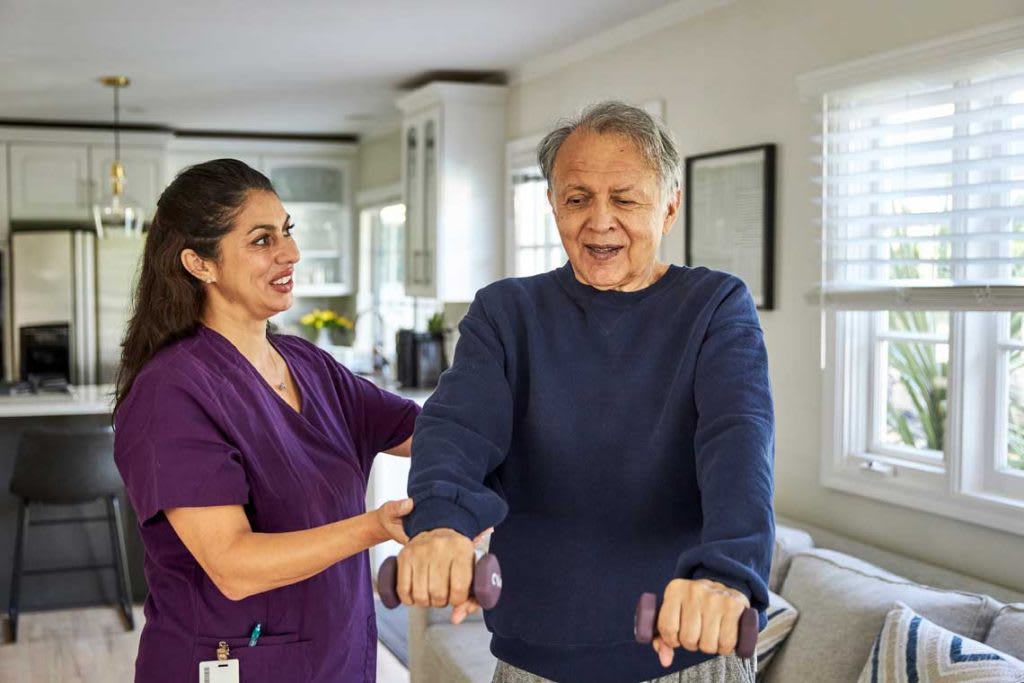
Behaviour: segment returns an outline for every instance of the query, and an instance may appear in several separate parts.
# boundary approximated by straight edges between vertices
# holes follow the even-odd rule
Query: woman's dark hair
[[[217,260],[220,242],[242,209],[248,195],[252,191],[275,192],[267,177],[240,161],[233,159],[217,159],[190,167],[181,172],[162,194],[147,235],[137,287],[134,292],[131,317],[122,343],[121,361],[116,378],[114,414],[125,398],[141,369],[155,353],[168,344],[193,333],[199,325],[205,301],[204,285],[184,268],[180,256],[183,250],[191,249],[205,259]]]

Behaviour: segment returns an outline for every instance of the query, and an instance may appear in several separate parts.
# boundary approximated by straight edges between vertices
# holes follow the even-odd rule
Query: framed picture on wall
[[[758,309],[773,310],[775,181],[775,144],[765,144],[691,156],[685,159],[685,261],[688,266],[698,265],[729,272],[741,278],[748,285]]]

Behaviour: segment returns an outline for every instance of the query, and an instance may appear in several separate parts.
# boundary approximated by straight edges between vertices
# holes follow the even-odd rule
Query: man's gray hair
[[[542,173],[550,189],[552,185],[552,174],[556,156],[563,143],[577,129],[584,128],[599,134],[616,133],[624,136],[633,141],[644,159],[658,175],[662,191],[662,199],[666,201],[682,186],[682,175],[679,155],[673,135],[663,123],[640,108],[618,101],[605,101],[588,106],[581,114],[559,121],[557,128],[545,136],[538,146],[537,153]]]

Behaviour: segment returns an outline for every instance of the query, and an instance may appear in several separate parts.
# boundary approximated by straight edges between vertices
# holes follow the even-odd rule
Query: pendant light
[[[119,91],[131,84],[127,76],[107,76],[98,79],[104,86],[112,88],[114,93],[114,160],[111,167],[109,192],[105,193],[101,201],[92,207],[93,215],[97,237],[104,238],[110,230],[123,230],[126,235],[142,235],[143,213],[140,205],[126,196],[124,192],[126,181],[124,169],[120,156],[119,121]]]

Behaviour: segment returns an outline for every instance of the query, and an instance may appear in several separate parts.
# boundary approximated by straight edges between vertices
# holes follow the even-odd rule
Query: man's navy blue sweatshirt
[[[774,526],[772,507],[774,418],[765,346],[754,303],[742,280],[719,271],[672,266],[655,284],[636,292],[599,291],[579,282],[569,265],[535,277],[502,280],[479,291],[461,325],[454,361],[416,421],[408,490],[416,505],[405,526],[409,536],[434,528],[450,528],[471,537],[495,525],[490,548],[502,564],[503,592],[498,606],[485,615],[495,656],[519,668],[562,683],[626,683],[663,676],[711,658],[679,648],[672,666],[664,670],[650,646],[636,644],[632,628],[636,601],[645,590],[660,595],[673,578],[712,579],[745,593],[764,618]]]

